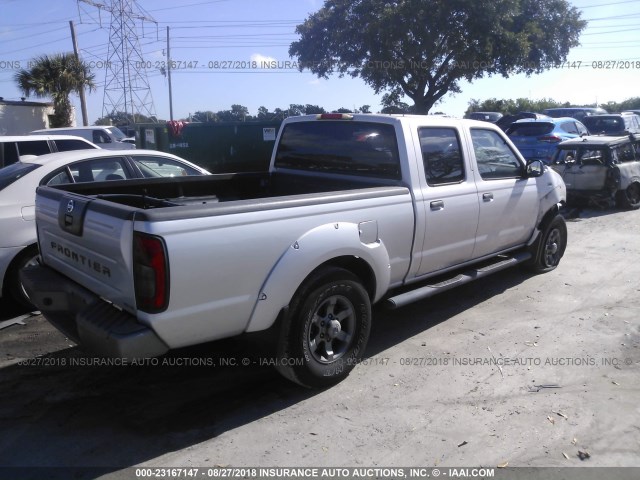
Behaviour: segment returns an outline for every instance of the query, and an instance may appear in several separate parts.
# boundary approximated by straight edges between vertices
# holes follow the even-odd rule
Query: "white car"
[[[134,138],[132,143],[130,138],[126,137],[124,133],[116,127],[112,126],[84,126],[82,127],[66,127],[35,130],[30,134],[62,134],[78,136],[83,138],[97,145],[101,148],[111,150],[115,150],[136,149]]]
[[[22,267],[37,262],[38,254],[35,223],[35,191],[38,186],[45,185],[139,178],[181,176],[186,175],[208,175],[208,171],[192,163],[173,155],[157,151],[147,150],[126,150],[120,151],[98,150],[81,150],[49,154],[23,160],[0,169],[0,263],[0,296],[10,296],[23,305],[30,306],[30,302],[18,278],[18,272]]]
[[[16,162],[20,159],[24,159],[51,153],[76,150],[99,149],[100,147],[80,137],[68,135],[27,135],[22,136],[0,136],[0,168]]]

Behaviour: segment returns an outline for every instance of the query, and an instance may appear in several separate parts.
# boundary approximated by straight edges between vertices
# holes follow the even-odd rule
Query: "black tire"
[[[560,215],[556,215],[546,226],[541,233],[539,238],[534,245],[533,252],[533,258],[527,263],[527,267],[536,273],[544,273],[555,269],[558,265],[565,251],[567,243],[567,229],[565,219]]]
[[[297,291],[285,316],[278,342],[278,355],[277,370],[287,378],[303,386],[311,388],[323,388],[331,386],[345,379],[361,358],[369,338],[371,323],[371,307],[369,295],[357,277],[345,269],[334,267],[326,267],[313,274]]]
[[[11,265],[7,273],[6,282],[7,280],[6,290],[15,301],[21,305],[29,309],[35,309],[35,306],[31,303],[22,283],[19,276],[19,271],[26,266],[33,265],[38,263],[39,253],[38,249],[36,245],[33,245],[23,250],[16,258]]]
[[[629,185],[625,190],[621,190],[617,192],[616,197],[616,203],[619,208],[632,209],[636,209],[640,208],[640,183],[634,182]]]

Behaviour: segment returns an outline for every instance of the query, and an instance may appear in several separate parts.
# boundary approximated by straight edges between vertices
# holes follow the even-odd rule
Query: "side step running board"
[[[389,298],[385,302],[385,306],[392,309],[401,307],[413,302],[427,298],[450,289],[476,280],[498,271],[503,270],[530,259],[532,255],[528,252],[521,252],[516,254],[508,256],[498,256],[496,262],[476,268],[464,271],[451,278],[443,280],[437,283],[426,285],[397,295]]]

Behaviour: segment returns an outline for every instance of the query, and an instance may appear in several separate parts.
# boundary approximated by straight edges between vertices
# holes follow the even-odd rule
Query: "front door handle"
[[[494,197],[492,193],[484,193],[483,196],[483,200],[486,201],[493,201]]]
[[[440,210],[444,208],[444,201],[440,200],[438,201],[434,201],[430,202],[430,206],[431,210]]]

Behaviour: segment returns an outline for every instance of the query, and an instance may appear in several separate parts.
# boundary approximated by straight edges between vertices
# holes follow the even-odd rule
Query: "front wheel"
[[[336,384],[345,378],[360,360],[368,342],[371,323],[371,306],[368,294],[357,277],[345,269],[333,267],[326,267],[313,274],[299,289],[291,303],[289,311],[283,323],[278,349],[278,371],[287,378],[303,386],[314,388],[323,388]]]
[[[625,190],[621,190],[617,192],[616,199],[618,207],[623,208],[632,209],[636,209],[640,208],[640,183],[634,182],[628,186]]]
[[[532,270],[537,273],[542,273],[550,271],[556,268],[565,252],[567,241],[567,229],[565,219],[560,215],[556,215],[543,230],[539,238],[534,245],[533,257],[527,265]]]

